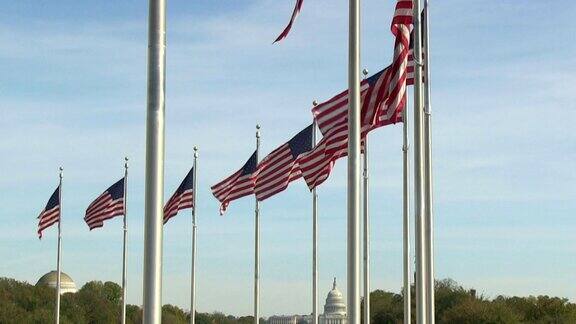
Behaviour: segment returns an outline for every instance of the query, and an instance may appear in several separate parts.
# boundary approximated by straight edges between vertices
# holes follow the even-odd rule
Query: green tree
[[[508,324],[521,323],[521,322],[517,315],[511,310],[498,303],[492,303],[488,301],[473,298],[469,297],[458,304],[452,307],[444,312],[439,322],[448,324],[452,323],[457,324]]]
[[[185,324],[189,322],[189,318],[183,310],[176,306],[170,305],[169,304],[162,307],[162,323],[173,324]]]

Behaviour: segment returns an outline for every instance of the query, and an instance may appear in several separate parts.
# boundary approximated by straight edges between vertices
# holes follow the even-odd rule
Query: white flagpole
[[[259,324],[259,242],[259,203],[256,197],[255,199],[255,262],[254,285],[254,323]],[[260,125],[256,125],[256,162],[258,162],[258,156],[260,144]]]
[[[193,197],[192,220],[192,254],[191,277],[191,300],[190,323],[195,324],[196,301],[195,295],[196,277],[195,279],[196,271],[196,261],[197,239],[197,220],[196,216],[197,198],[197,169],[198,149],[195,145],[194,150],[193,175]]]
[[[408,107],[408,97],[405,93],[405,107],[402,113],[403,123],[403,144],[402,148],[403,154],[403,281],[404,303],[404,324],[411,324],[411,268],[410,245],[410,188],[409,165],[409,142]]]
[[[121,317],[122,315],[121,323],[124,324],[126,323],[126,305],[127,293],[126,289],[127,275],[127,198],[128,164],[128,157],[125,157],[125,161],[124,168],[125,166],[124,189],[124,198],[123,202],[124,206],[123,229],[123,257],[122,280],[122,304]]]
[[[425,212],[425,231],[426,275],[428,315],[429,323],[435,324],[435,295],[434,288],[435,284],[434,275],[434,244],[433,211],[433,181],[432,174],[431,121],[431,91],[430,86],[431,74],[430,70],[429,17],[429,0],[424,0],[423,46],[425,50],[424,63],[425,68],[424,101],[424,188]]]
[[[313,281],[313,295],[312,293],[313,304],[312,311],[313,315],[313,319],[312,324],[318,324],[319,313],[318,304],[318,238],[318,207],[317,203],[318,197],[316,187],[312,191],[312,202],[313,224],[313,233],[312,237],[313,243],[313,267],[312,271]],[[313,140],[313,146],[317,145],[316,144],[316,120],[317,119],[313,118],[313,128],[312,132]],[[313,106],[317,106],[318,103],[315,99],[313,102]]]
[[[58,324],[60,323],[60,306],[61,284],[61,223],[63,214],[62,193],[62,189],[63,169],[61,166],[59,169],[59,204],[60,212],[58,223],[58,228],[57,251],[57,275],[56,292],[55,319],[55,323]]]
[[[416,231],[415,235],[416,267],[416,316],[418,324],[428,324],[427,316],[428,314],[426,300],[426,276],[425,229],[425,222],[424,215],[425,211],[424,196],[424,185],[423,136],[423,127],[422,76],[421,21],[421,7],[420,0],[414,0],[414,59],[415,63],[414,76],[414,167],[414,185],[415,219]]]
[[[348,324],[360,324],[360,318],[360,175],[361,171],[360,164],[360,4],[361,0],[349,0],[349,63],[348,72],[349,94],[348,127],[348,173],[347,196],[347,300]]]
[[[145,229],[143,290],[143,324],[161,323],[162,291],[162,250],[163,214],[164,164],[165,88],[166,14],[166,5],[165,0],[149,0],[148,73],[146,145]]]
[[[370,229],[369,206],[369,188],[368,157],[368,135],[366,135],[364,147],[363,168],[363,196],[364,236],[364,313],[364,323],[369,324],[371,319],[370,314]],[[365,79],[368,73],[368,69],[363,69],[362,73]]]

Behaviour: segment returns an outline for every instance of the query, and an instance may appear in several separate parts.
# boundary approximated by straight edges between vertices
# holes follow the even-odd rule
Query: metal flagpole
[[[195,314],[196,310],[195,295],[195,287],[196,261],[197,239],[197,221],[196,216],[197,198],[197,169],[198,149],[195,145],[194,150],[193,177],[193,197],[192,220],[192,254],[191,277],[191,300],[190,323],[195,324]]]
[[[370,230],[369,207],[369,185],[368,162],[368,135],[366,135],[364,147],[363,172],[363,200],[364,242],[364,319],[364,323],[369,324],[371,319],[370,314]],[[362,73],[365,79],[368,73],[368,69],[363,69]]]
[[[255,263],[254,286],[254,323],[257,324],[259,323],[259,242],[259,203],[256,197],[255,202]],[[258,163],[258,156],[260,144],[260,125],[256,125],[256,160]]]
[[[317,253],[318,245],[318,207],[317,203],[318,197],[316,187],[312,191],[312,202],[313,224],[313,233],[312,237],[313,243],[313,267],[312,271],[313,281],[313,295],[312,293],[313,305],[312,310],[313,315],[313,319],[312,324],[318,324],[319,313],[318,306],[318,251]],[[316,121],[313,117],[313,129],[312,133],[313,139],[313,145],[316,146]],[[317,106],[318,103],[315,99],[313,102],[313,106]]]
[[[60,212],[58,223],[58,228],[57,251],[57,275],[56,292],[55,319],[55,323],[59,324],[60,320],[60,305],[61,283],[61,224],[63,212],[62,195],[62,189],[63,169],[61,166],[59,169],[59,204]]]
[[[424,186],[425,218],[425,231],[426,275],[427,295],[426,293],[428,315],[429,323],[435,324],[435,295],[434,288],[435,284],[434,275],[434,245],[433,212],[433,195],[431,143],[431,124],[430,71],[429,19],[429,0],[424,0],[423,44],[425,50],[424,61],[425,73],[424,82],[424,150]]]
[[[403,144],[402,148],[403,154],[403,281],[404,303],[404,324],[411,324],[411,269],[410,246],[410,195],[409,158],[409,144],[408,105],[408,97],[405,93],[405,107],[402,113],[403,123]]]
[[[348,129],[348,137],[349,141],[348,150],[347,218],[347,295],[348,324],[360,324],[360,318],[360,197],[360,0],[349,0],[349,63],[348,72],[349,94]]]
[[[166,29],[165,0],[149,0],[148,61],[148,79],[146,143],[146,174],[145,197],[145,229],[143,292],[143,324],[161,323],[162,291],[162,247],[163,213],[164,167],[164,129],[165,123],[164,119],[165,101],[165,33]]]
[[[127,213],[127,198],[128,164],[128,157],[125,157],[125,161],[124,168],[125,166],[124,187],[124,202],[123,200],[124,207],[123,230],[123,257],[122,280],[122,315],[121,323],[124,324],[126,323],[126,300],[127,296],[126,289],[127,267]]]
[[[415,216],[416,233],[415,234],[416,268],[416,316],[418,324],[428,324],[427,315],[428,315],[426,301],[426,267],[424,209],[425,211],[424,196],[424,184],[423,180],[424,174],[423,151],[423,133],[422,126],[423,128],[422,76],[421,21],[421,7],[420,0],[414,0],[414,58],[415,62],[414,77],[414,167],[414,186]]]
[[[368,171],[368,137],[366,134],[364,149],[363,172],[363,194],[364,234],[364,323],[369,324],[370,322],[370,230],[369,207],[368,186],[369,182]]]

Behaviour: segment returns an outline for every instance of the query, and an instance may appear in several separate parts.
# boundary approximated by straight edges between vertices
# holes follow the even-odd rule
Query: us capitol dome
[[[346,302],[336,283],[336,278],[334,278],[332,290],[328,293],[324,309],[324,314],[319,315],[319,324],[347,324]],[[313,324],[313,315],[292,315],[288,316],[284,315],[282,316],[273,316],[268,319],[268,324]]]
[[[337,289],[336,278],[334,278],[332,290],[328,293],[325,304],[324,309],[324,314],[320,315],[320,324],[347,324],[346,309],[346,303],[342,294],[338,288]]]
[[[60,273],[61,281],[60,285],[61,289],[61,294],[68,293],[74,293],[78,291],[74,282],[70,276],[63,272]],[[57,271],[50,271],[41,277],[36,284],[36,286],[47,286],[55,289],[57,286]]]

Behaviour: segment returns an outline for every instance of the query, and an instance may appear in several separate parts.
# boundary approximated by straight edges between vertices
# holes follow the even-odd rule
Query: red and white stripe
[[[391,27],[391,31],[395,36],[395,41],[393,61],[390,71],[389,83],[387,87],[388,94],[383,106],[381,109],[385,110],[385,113],[380,114],[379,122],[385,122],[389,120],[398,119],[405,105],[405,96],[407,85],[409,56],[410,48],[410,37],[413,27],[413,0],[398,0]]]
[[[407,85],[414,85],[414,69],[415,65],[413,55],[413,50],[414,49],[410,48],[408,56],[407,76]]]
[[[298,159],[303,178],[304,178],[308,186],[312,190],[324,182],[328,178],[336,160],[339,158],[347,155],[347,146],[345,150],[340,149],[327,153],[327,144],[329,137],[325,136],[315,147],[312,151],[302,154]],[[339,133],[343,130],[334,128],[333,131]],[[345,131],[347,131],[347,127],[345,127]]]
[[[299,166],[303,176],[310,190],[314,189],[325,181],[329,176],[337,160],[348,155],[348,126],[346,122],[334,128],[325,136],[321,140],[312,151],[302,154],[298,159]],[[364,140],[370,128],[365,126],[361,132],[361,150],[363,153],[364,147]]]
[[[53,208],[49,210],[43,210],[38,217],[39,220],[37,233],[40,239],[42,238],[42,231],[60,221],[60,205],[58,205]]]
[[[303,176],[309,188],[312,189],[324,182],[328,178],[335,163],[339,158],[347,156],[348,150],[348,123],[345,122],[330,129],[329,131],[316,146],[313,150],[302,155],[297,159]],[[380,114],[386,113],[381,109],[375,119],[379,121],[373,124],[363,123],[361,130],[361,151],[364,151],[364,140],[369,132],[376,128],[401,121],[401,116],[394,117],[397,119],[384,119]]]
[[[164,207],[163,212],[163,223],[165,224],[168,220],[177,215],[178,211],[189,208],[194,208],[194,189],[189,189],[180,193],[176,192],[168,201]]]
[[[258,166],[258,175],[255,186],[255,193],[258,200],[262,201],[284,190],[288,187],[289,183],[301,177],[301,172],[297,160],[293,158],[292,152],[288,143],[286,143],[269,154]]]
[[[313,115],[322,134],[326,135],[330,129],[346,121],[348,117],[348,105],[349,101],[348,90],[345,90],[327,101],[315,106],[312,110]],[[368,81],[364,80],[361,83],[361,101],[362,103],[369,87]]]
[[[222,215],[224,214],[230,202],[236,199],[253,194],[255,185],[255,180],[257,172],[251,174],[243,175],[242,169],[238,170],[238,171],[219,183],[211,187],[213,195],[221,202],[220,213]]]
[[[278,42],[286,38],[290,31],[296,18],[300,12],[303,4],[303,0],[296,0],[295,6],[289,22],[279,36],[275,39],[274,43]]]
[[[410,35],[412,28],[412,12],[413,4],[411,0],[398,0],[391,28],[392,32],[396,37],[394,51],[393,63],[384,71],[375,85],[370,87],[367,80],[361,81],[361,102],[363,118],[362,125],[378,123],[388,123],[397,121],[402,112],[407,83],[413,84],[414,61],[409,48],[410,44]],[[347,122],[348,116],[348,89],[327,101],[313,108],[312,112],[322,134],[326,135],[332,128]],[[377,121],[369,117],[377,114],[381,117]],[[377,111],[384,110],[384,114]],[[366,98],[371,98],[367,102]]]
[[[86,214],[84,218],[85,221],[91,230],[97,228],[103,227],[103,223],[107,220],[117,216],[124,215],[124,198],[122,197],[115,200],[114,201],[110,193],[106,191],[90,204],[86,211]]]

